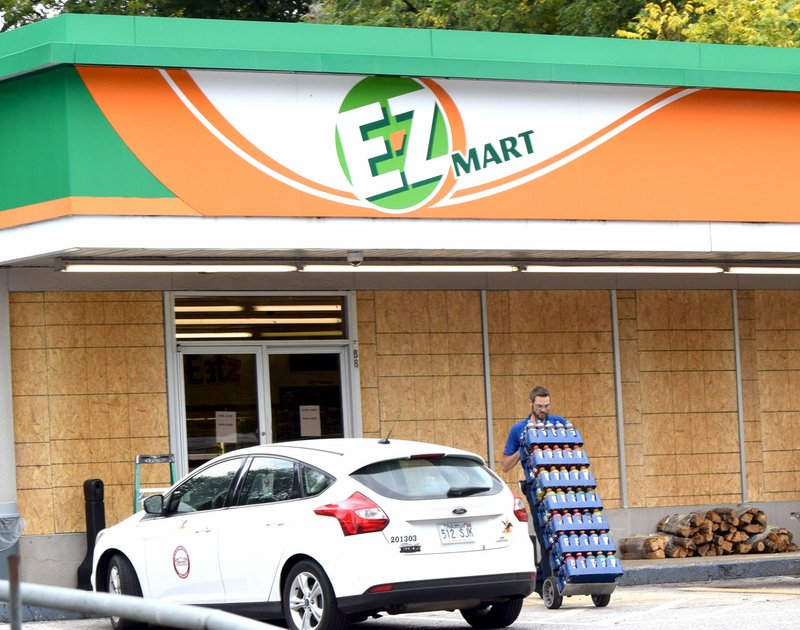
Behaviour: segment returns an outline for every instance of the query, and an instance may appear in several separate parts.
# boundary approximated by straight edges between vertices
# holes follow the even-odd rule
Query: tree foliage
[[[285,22],[304,21],[343,24],[509,32],[670,40],[789,47],[800,47],[800,0],[415,0],[42,0],[0,0],[0,30],[4,31],[64,12]]]
[[[308,21],[340,24],[468,30],[574,35],[612,36],[619,26],[632,19],[645,4],[645,0],[319,0],[312,6]]]
[[[282,22],[296,22],[308,13],[310,0],[55,0],[36,2],[29,0],[0,0],[0,31],[27,24],[63,13],[82,13],[118,15],[175,17],[242,20]]]
[[[298,21],[308,12],[309,0],[120,0],[64,0],[64,12],[124,15],[138,15],[172,17],[243,20],[282,22]]]
[[[29,0],[0,0],[0,32],[35,22],[58,13],[61,7],[62,2],[33,2]]]
[[[800,47],[800,0],[690,0],[682,3],[663,1],[657,2],[648,2],[642,10],[629,24],[627,30],[617,30],[617,36],[638,39],[660,39],[680,41],[785,47]]]

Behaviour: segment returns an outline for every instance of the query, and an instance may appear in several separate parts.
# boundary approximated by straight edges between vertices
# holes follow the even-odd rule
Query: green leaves
[[[633,18],[644,4],[645,0],[409,0],[321,0],[313,5],[306,20],[325,23],[486,31],[576,35],[611,36],[620,25]]]
[[[663,0],[659,2],[648,2],[642,10],[629,24],[627,30],[617,30],[617,37],[641,39],[652,39],[782,47],[798,47],[800,40],[798,29],[800,22],[800,3],[796,0],[699,0],[675,3]]]

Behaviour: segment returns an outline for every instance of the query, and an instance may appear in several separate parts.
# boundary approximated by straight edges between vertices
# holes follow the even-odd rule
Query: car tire
[[[487,630],[497,628],[504,628],[514,623],[520,614],[523,604],[523,598],[514,599],[477,608],[460,610],[461,615],[471,627],[481,630]]]
[[[592,594],[591,597],[593,604],[597,607],[606,607],[610,602],[611,594]]]
[[[133,567],[128,558],[121,554],[115,554],[110,560],[108,569],[106,586],[107,592],[113,595],[125,595],[142,597],[141,587]],[[141,630],[147,627],[147,623],[111,616],[110,619],[113,630]]]
[[[285,620],[289,630],[343,630],[350,625],[350,617],[339,610],[331,583],[324,571],[316,562],[306,560],[297,563],[289,572],[284,586],[282,602]]]

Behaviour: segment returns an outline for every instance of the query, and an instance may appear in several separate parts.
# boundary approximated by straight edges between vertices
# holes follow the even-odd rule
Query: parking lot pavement
[[[767,578],[722,580],[703,583],[663,584],[618,587],[613,594],[609,606],[597,609],[587,596],[566,597],[560,609],[548,610],[537,596],[528,597],[518,620],[512,625],[512,630],[618,630],[622,628],[646,628],[650,630],[673,630],[677,628],[703,628],[719,626],[719,620],[748,619],[753,627],[775,630],[796,630],[800,625],[800,577],[785,576]],[[369,620],[357,626],[360,630],[471,630],[458,612],[437,612],[387,616]],[[23,622],[23,630],[111,630],[108,619],[84,619],[55,621]],[[0,630],[9,630],[9,625],[0,623]]]
[[[27,621],[22,623],[22,628],[26,630],[108,630],[112,627],[107,617],[102,619],[77,619],[42,621]],[[0,623],[0,630],[10,630],[10,624]]]
[[[692,588],[705,588],[710,584],[716,584],[723,589],[743,584],[742,579],[757,579],[767,584],[771,580],[790,580],[795,590],[794,605],[800,596],[800,586],[796,585],[800,571],[800,552],[791,553],[678,559],[631,561],[622,561],[625,575],[620,579],[610,607],[619,610],[625,602],[638,593],[658,593],[658,597],[674,598],[674,594],[680,594],[680,598],[697,598]],[[23,630],[109,630],[111,626],[107,618],[97,619],[67,619],[47,621],[23,621]],[[361,626],[366,630],[390,630],[395,627],[416,627],[421,628],[444,627],[432,622],[439,617],[432,615],[407,615],[367,622]],[[514,627],[521,628],[541,628],[542,614],[547,615],[548,626],[563,616],[547,610],[536,595],[526,598],[523,614]],[[800,627],[800,612],[793,617],[785,615],[777,618],[773,630],[780,627],[795,628]],[[469,628],[458,613],[441,614],[450,618],[449,627]],[[565,600],[564,608],[585,607],[588,597],[574,597]],[[0,630],[10,630],[10,624],[0,622]],[[797,625],[785,625],[787,618]],[[39,618],[44,618],[39,610]],[[777,593],[783,597],[786,593]]]

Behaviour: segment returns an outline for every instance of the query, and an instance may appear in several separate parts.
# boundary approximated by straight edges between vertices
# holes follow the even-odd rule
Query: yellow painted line
[[[800,589],[792,590],[770,589],[744,588],[707,587],[687,587],[680,590],[703,592],[725,592],[738,593],[790,595],[800,596]]]

